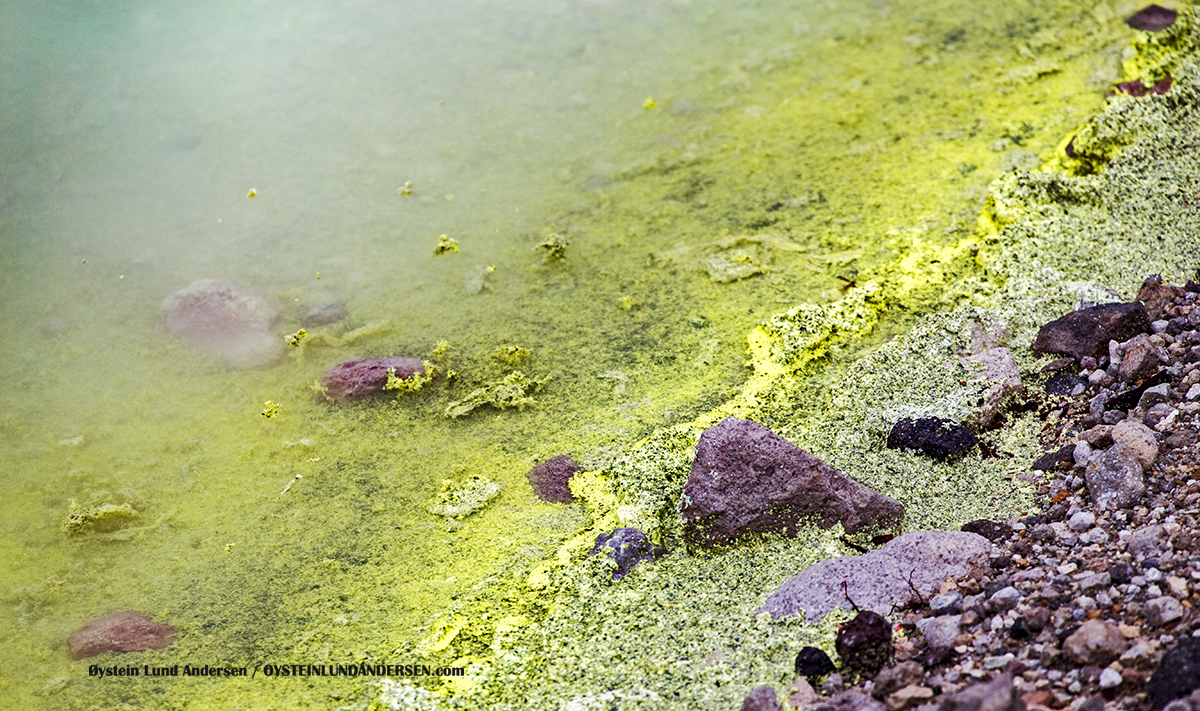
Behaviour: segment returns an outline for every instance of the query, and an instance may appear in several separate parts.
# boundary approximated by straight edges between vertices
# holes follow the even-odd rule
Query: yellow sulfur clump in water
[[[502,488],[500,484],[478,475],[473,475],[461,484],[453,480],[444,480],[440,491],[426,508],[431,513],[451,519],[460,519],[482,509],[499,494]]]
[[[521,409],[528,405],[534,404],[535,400],[529,395],[542,387],[544,381],[532,380],[519,371],[513,371],[498,382],[472,391],[466,398],[450,403],[445,411],[445,416],[452,419],[463,416],[484,405],[490,405],[499,409],[514,407]]]
[[[90,532],[110,532],[123,527],[139,516],[129,503],[118,505],[113,504],[87,505],[81,506],[71,498],[67,514],[61,526],[63,533],[69,537],[75,536]]]

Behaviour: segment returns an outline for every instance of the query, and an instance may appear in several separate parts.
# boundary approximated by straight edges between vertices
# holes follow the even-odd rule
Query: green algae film
[[[561,541],[587,525],[580,508],[539,505],[527,491],[522,473],[534,462],[565,450],[612,474],[614,488],[627,495],[664,482],[648,505],[618,512],[670,535],[671,487],[681,488],[696,417],[738,392],[745,333],[791,304],[835,301],[849,284],[877,276],[893,301],[914,309],[939,301],[943,287],[972,266],[956,245],[969,230],[987,181],[1009,162],[1027,161],[1099,104],[1100,90],[1086,81],[1108,61],[1104,45],[1120,35],[1115,12],[1100,6],[1080,21],[1067,10],[1000,7],[964,18],[933,4],[908,17],[891,8],[850,6],[817,16],[793,10],[784,23],[767,3],[745,5],[729,19],[697,6],[706,54],[675,87],[651,88],[663,109],[641,109],[646,91],[614,76],[603,79],[638,98],[600,150],[574,159],[552,176],[496,174],[475,184],[417,180],[405,225],[429,236],[453,231],[463,250],[428,264],[428,236],[411,247],[421,264],[372,247],[390,235],[376,210],[351,225],[335,210],[312,216],[318,232],[340,234],[345,251],[382,254],[370,263],[340,261],[287,231],[303,202],[283,184],[259,184],[256,199],[225,204],[221,224],[184,230],[222,246],[264,227],[273,241],[246,250],[256,267],[241,272],[283,303],[341,291],[360,321],[389,324],[350,345],[306,347],[273,372],[231,374],[164,338],[153,317],[158,298],[220,260],[192,253],[162,273],[153,250],[130,259],[65,259],[34,249],[6,256],[7,373],[17,387],[6,396],[3,430],[17,508],[6,513],[5,546],[18,562],[6,598],[15,607],[6,698],[54,698],[55,705],[85,708],[128,693],[148,705],[275,705],[279,689],[240,681],[155,682],[116,690],[82,678],[62,646],[69,631],[104,612],[133,606],[178,628],[181,641],[166,650],[139,655],[153,663],[229,663],[319,656],[375,659],[440,653],[475,664],[474,686],[458,682],[465,703],[518,704],[512,699],[581,696],[605,704],[603,684],[644,670],[634,650],[594,675],[555,661],[567,639],[592,638],[584,659],[609,658],[615,642],[666,647],[634,615],[643,599],[689,630],[691,576],[713,576],[692,598],[721,610],[729,590],[766,592],[805,564],[834,553],[825,538],[747,546],[705,560],[683,554],[629,578],[645,598],[616,587],[564,598],[549,610],[550,590],[530,591],[524,583]],[[701,639],[661,674],[696,700],[735,702],[757,680],[781,684],[790,662],[783,649],[809,631],[748,620],[758,600],[743,597],[719,637]],[[309,387],[327,364],[361,351],[429,357],[440,338],[453,344],[446,361],[461,379],[337,412],[313,402]],[[538,409],[480,412],[455,423],[441,416],[448,404],[504,375],[489,354],[511,341],[529,348],[531,374],[549,382]],[[60,531],[72,497],[138,511],[129,539],[65,538]],[[425,509],[445,481],[475,474],[500,483],[502,494],[454,528]],[[307,680],[289,686],[293,706],[364,706],[375,686]],[[761,267],[751,278],[714,282],[704,260],[715,255]],[[551,231],[571,238],[565,259],[544,266],[531,251]],[[797,386],[752,406],[762,421],[785,420]],[[5,229],[32,232],[49,211],[5,209]],[[658,465],[632,443],[648,435],[670,439],[671,460]],[[462,598],[458,631],[426,637],[456,595]],[[373,173],[338,190],[349,206],[364,208],[364,186],[388,181]],[[910,286],[897,290],[882,269],[911,254]],[[498,266],[470,301],[462,285],[476,265]],[[73,328],[51,338],[16,326],[15,317],[55,329],[60,318]],[[688,248],[763,233],[786,241],[752,240],[696,253]],[[628,70],[644,80],[662,60],[655,55]],[[633,28],[622,41],[652,45],[659,37]],[[87,302],[111,304],[110,316],[94,319]],[[259,416],[267,400],[281,404],[277,418]],[[660,687],[651,691],[667,707],[678,702]],[[65,234],[93,224],[53,223]],[[824,455],[852,472],[832,445]],[[499,202],[524,212],[501,216]],[[690,685],[706,673],[714,684]]]

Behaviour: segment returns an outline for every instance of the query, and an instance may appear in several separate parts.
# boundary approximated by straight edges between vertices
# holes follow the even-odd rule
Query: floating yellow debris
[[[248,192],[247,194],[247,198],[252,198],[256,196],[257,195],[257,191],[255,188],[251,188]]]
[[[458,242],[447,235],[443,233],[439,238],[432,255],[437,256],[446,253],[460,253]]]
[[[401,188],[396,191],[400,195],[408,195],[412,194],[413,190],[413,185],[411,181],[406,181]]]

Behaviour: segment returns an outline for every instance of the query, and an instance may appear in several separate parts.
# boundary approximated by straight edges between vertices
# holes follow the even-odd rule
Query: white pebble
[[[1068,523],[1068,528],[1073,531],[1078,532],[1090,530],[1095,523],[1096,518],[1093,513],[1086,511],[1081,511],[1072,515]]]
[[[1110,668],[1105,668],[1101,673],[1099,680],[1099,685],[1101,689],[1110,689],[1118,686],[1123,682],[1121,674]]]

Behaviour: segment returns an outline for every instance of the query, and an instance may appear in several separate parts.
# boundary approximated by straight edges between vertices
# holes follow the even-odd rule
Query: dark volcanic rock
[[[755,688],[750,694],[745,697],[740,711],[782,711],[782,707],[778,700],[775,689],[771,686],[765,684]]]
[[[597,538],[594,546],[590,553],[595,555],[605,550],[617,566],[612,579],[616,581],[624,577],[637,564],[644,561],[653,561],[665,553],[667,549],[652,544],[641,530],[626,527],[614,530],[611,534],[600,534]]]
[[[703,433],[697,445],[696,457],[684,491],[686,506],[681,510],[689,541],[706,546],[725,544],[740,534],[754,532],[773,532],[794,536],[801,518],[813,518],[822,529],[840,522],[848,534],[894,522],[903,515],[903,507],[898,501],[865,487],[757,423],[728,417]]]
[[[1075,444],[1069,444],[1055,451],[1046,453],[1040,457],[1031,465],[1031,470],[1052,471],[1072,468],[1074,461],[1073,455]]]
[[[1153,4],[1144,8],[1126,19],[1126,23],[1133,28],[1150,32],[1156,32],[1166,29],[1173,25],[1177,18],[1177,11]]]
[[[1175,299],[1187,293],[1184,288],[1172,285],[1166,285],[1162,283],[1161,277],[1155,275],[1146,279],[1140,288],[1135,299],[1145,305],[1148,317],[1151,322],[1158,320],[1163,317],[1165,308],[1171,304]]]
[[[967,428],[948,420],[937,418],[921,418],[914,420],[910,418],[903,418],[894,425],[887,439],[887,447],[891,449],[915,449],[926,455],[940,461],[966,450],[978,443],[976,436]]]
[[[1112,340],[1123,342],[1140,333],[1150,332],[1150,322],[1144,305],[1139,301],[1128,303],[1117,303],[1105,304],[1071,312],[1043,326],[1039,331],[1031,347],[1034,352],[1048,354],[1052,353],[1072,356],[1078,360],[1088,356],[1098,358],[1107,354],[1108,342]]]
[[[1045,385],[1045,392],[1050,395],[1069,395],[1078,385],[1085,384],[1082,379],[1066,373],[1058,373],[1050,378]]]
[[[329,401],[338,404],[346,404],[382,392],[388,381],[388,372],[393,369],[397,378],[406,379],[416,375],[425,375],[425,368],[423,362],[416,358],[392,357],[379,359],[351,358],[332,367],[324,373],[320,383],[322,390],[319,394]]]
[[[855,618],[840,627],[835,642],[836,650],[845,665],[851,669],[862,673],[873,674],[877,672],[891,660],[894,650],[891,627],[886,618],[879,614],[868,610],[858,612]]]
[[[345,305],[339,302],[326,302],[314,305],[304,312],[300,317],[300,324],[307,328],[339,322],[348,316],[348,311]]]
[[[996,522],[983,519],[968,522],[961,527],[962,531],[978,534],[993,542],[1001,541],[1010,537],[1013,533],[1012,527],[1002,522]]]
[[[527,478],[533,490],[538,497],[545,501],[553,503],[570,503],[575,500],[568,486],[569,479],[580,469],[575,461],[566,455],[558,455],[533,467],[527,474]]]
[[[1200,689],[1200,638],[1192,637],[1184,637],[1179,640],[1178,644],[1164,655],[1158,667],[1151,677],[1147,689],[1152,709],[1160,709],[1175,699],[1186,697],[1194,690]]]
[[[70,635],[68,642],[72,657],[77,660],[92,657],[108,651],[133,652],[165,648],[175,641],[176,632],[168,625],[154,622],[136,611],[122,611],[93,620]]]
[[[810,646],[806,646],[801,649],[796,658],[795,665],[795,671],[796,675],[804,677],[810,681],[828,674],[835,670],[835,666],[827,654],[821,649]]]

